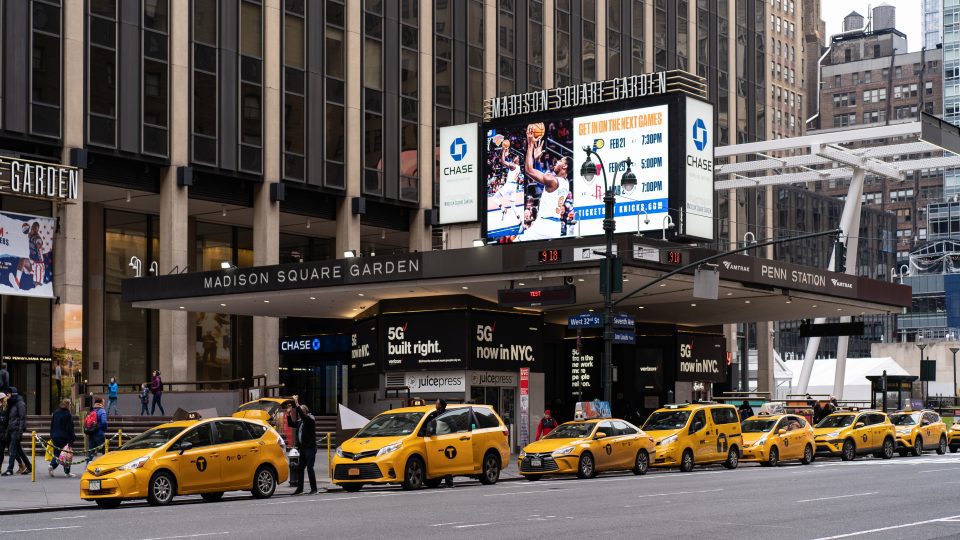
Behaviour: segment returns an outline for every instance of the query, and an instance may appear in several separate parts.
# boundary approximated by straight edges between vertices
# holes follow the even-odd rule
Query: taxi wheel
[[[581,456],[579,460],[577,472],[577,476],[582,479],[593,478],[596,474],[594,459],[592,455],[588,452],[584,452]]]
[[[265,465],[261,465],[257,470],[254,477],[253,485],[251,492],[254,498],[261,499],[270,498],[274,493],[277,486],[277,482],[276,475],[272,469]]]
[[[731,470],[736,469],[739,463],[739,450],[735,447],[730,447],[727,458],[722,465],[726,468]]]
[[[682,472],[689,472],[693,470],[694,466],[694,458],[693,454],[691,450],[688,449],[683,452],[679,469]]]
[[[422,459],[417,456],[412,456],[407,462],[404,471],[404,479],[401,485],[404,490],[414,490],[421,489],[424,484],[424,465]]]
[[[939,455],[945,455],[947,448],[947,441],[945,436],[941,436],[936,452]]]
[[[347,483],[339,485],[344,491],[351,492],[359,492],[364,485],[361,483]]]
[[[121,503],[121,499],[96,499],[96,503],[99,508],[104,509],[114,509],[119,507]]]
[[[912,456],[921,456],[923,452],[923,442],[922,437],[918,436],[914,443],[912,451]]]
[[[174,478],[169,472],[163,471],[159,471],[151,479],[148,486],[148,495],[147,499],[149,504],[155,506],[160,506],[169,504],[172,500],[176,491]]]
[[[841,452],[841,459],[844,461],[852,461],[856,459],[856,445],[852,440],[848,439],[844,443]]]
[[[884,440],[880,454],[881,459],[892,459],[894,455],[894,450],[895,446],[894,442],[892,438],[889,437]]]
[[[774,467],[779,465],[779,452],[776,446],[771,447],[770,453],[767,462],[761,462],[761,466]]]
[[[488,452],[485,456],[483,461],[481,474],[479,478],[482,485],[494,485],[499,479],[501,471],[500,460],[493,452]]]
[[[205,493],[201,494],[202,499],[207,502],[215,502],[220,500],[224,497],[224,492],[215,492],[213,493]]]
[[[801,462],[803,465],[807,465],[811,464],[814,460],[814,452],[812,447],[809,443],[805,447],[803,455]]]
[[[635,465],[632,471],[636,475],[645,475],[649,467],[649,455],[646,450],[640,450],[637,454],[635,460]]]

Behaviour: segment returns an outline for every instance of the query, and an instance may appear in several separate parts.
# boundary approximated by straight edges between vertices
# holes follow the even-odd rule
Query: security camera
[[[573,285],[574,283],[574,277],[570,276],[565,276],[563,279],[565,285]]]

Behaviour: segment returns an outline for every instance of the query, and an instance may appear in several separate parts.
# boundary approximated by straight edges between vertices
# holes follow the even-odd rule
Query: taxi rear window
[[[477,429],[498,428],[500,424],[492,410],[484,407],[474,407],[473,410],[477,423]]]
[[[844,414],[842,415],[829,415],[818,423],[816,427],[821,428],[843,428],[852,425],[855,417],[853,414]]]
[[[716,407],[710,409],[711,414],[714,424],[734,424],[739,423],[739,418],[735,409],[728,407]]]

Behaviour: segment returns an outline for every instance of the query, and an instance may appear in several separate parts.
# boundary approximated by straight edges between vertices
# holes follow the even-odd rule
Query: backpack
[[[83,423],[83,432],[88,435],[93,435],[99,433],[99,427],[98,416],[95,409],[89,412],[84,418]]]

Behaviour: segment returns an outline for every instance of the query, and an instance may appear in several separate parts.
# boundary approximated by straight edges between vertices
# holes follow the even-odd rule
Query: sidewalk
[[[36,482],[31,482],[31,475],[17,475],[6,477],[0,477],[0,513],[36,510],[51,510],[75,506],[95,508],[93,503],[82,501],[79,497],[80,479],[87,464],[76,465],[70,471],[78,476],[74,478],[63,477],[62,467],[55,470],[55,477],[51,478],[48,473],[48,463],[42,460],[42,453],[37,457]],[[322,449],[317,456],[315,470],[319,488],[331,490],[340,489],[329,482],[326,449]],[[516,456],[514,455],[508,468],[501,473],[501,480],[515,480],[520,478],[516,465]],[[286,482],[277,488],[275,496],[283,496],[290,495],[294,489]],[[250,495],[242,492],[229,492],[226,497]],[[465,478],[457,478],[456,482],[473,481]],[[6,471],[7,459],[4,455],[3,470]],[[177,498],[183,500],[189,497]]]

